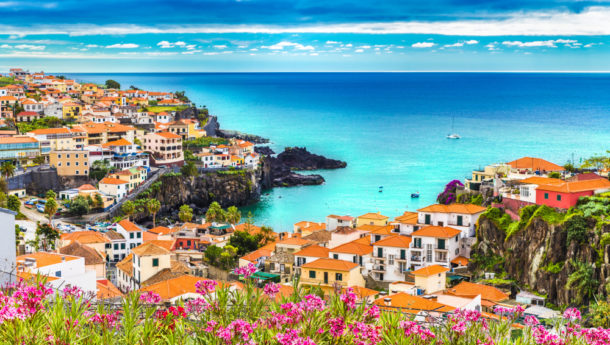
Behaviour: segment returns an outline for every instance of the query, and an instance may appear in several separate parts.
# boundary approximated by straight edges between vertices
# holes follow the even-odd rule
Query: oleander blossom
[[[83,295],[83,290],[81,289],[77,286],[68,285],[62,290],[64,299],[69,298],[74,298],[78,299],[82,297]]]
[[[139,298],[141,302],[145,303],[146,304],[159,304],[161,301],[161,297],[157,293],[150,291],[146,291],[141,294]]]
[[[210,294],[215,292],[216,287],[218,284],[216,281],[212,280],[200,280],[202,281],[198,281],[195,285],[196,288],[196,292],[202,295],[205,295]]]
[[[270,298],[275,298],[275,297],[280,291],[280,284],[273,283],[269,283],[265,285],[263,290],[266,295]]]
[[[524,323],[526,326],[533,327],[537,326],[540,322],[539,321],[536,317],[532,315],[529,315],[524,318]]]
[[[275,338],[278,342],[279,345],[316,345],[315,342],[308,337],[300,337],[300,331],[293,329],[288,329],[283,333],[278,333]]]
[[[257,270],[256,266],[254,264],[250,263],[247,266],[241,267],[236,268],[233,272],[237,275],[243,275],[245,279],[247,279],[254,274]]]
[[[346,290],[340,297],[341,301],[346,305],[348,309],[354,309],[356,306],[357,295],[353,292],[353,288],[350,287],[346,289]]]
[[[569,308],[564,311],[563,316],[566,320],[574,322],[574,321],[581,320],[581,314],[579,310],[575,308]]]
[[[435,338],[435,334],[430,330],[425,327],[421,326],[413,321],[401,321],[399,325],[401,329],[403,329],[405,336],[410,337],[414,337],[419,338],[424,341]]]

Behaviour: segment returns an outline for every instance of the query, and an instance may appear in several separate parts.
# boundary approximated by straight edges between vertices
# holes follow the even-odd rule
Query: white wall
[[[2,232],[2,241],[0,241],[0,285],[2,285],[14,282],[14,276],[16,265],[16,254],[15,231],[15,212],[0,207],[0,229]]]
[[[412,267],[413,265],[414,270],[431,265],[437,264],[451,269],[450,261],[460,255],[460,239],[456,237],[445,239],[445,245],[446,251],[436,249],[438,245],[438,238],[430,237],[414,237],[410,245],[409,256],[409,262]],[[437,257],[438,253],[446,253],[446,260],[442,261],[437,261]],[[414,248],[416,238],[421,238],[422,248]],[[416,261],[412,260],[412,256],[417,256],[417,253],[421,253],[421,261]],[[428,257],[427,252],[427,248],[432,248],[431,257]]]

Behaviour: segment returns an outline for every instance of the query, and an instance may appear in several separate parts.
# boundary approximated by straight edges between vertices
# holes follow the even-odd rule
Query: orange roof
[[[481,294],[481,298],[487,300],[494,302],[499,302],[507,300],[510,297],[507,294],[492,286],[482,284],[478,284],[464,281],[453,287],[447,290],[447,293],[457,296],[470,297],[474,297]]]
[[[123,297],[123,295],[119,289],[107,279],[96,280],[97,290],[97,299],[100,300]]]
[[[321,258],[301,266],[304,268],[323,269],[327,270],[340,271],[350,271],[355,268],[360,266],[355,263],[342,260],[333,259],[327,258]]]
[[[419,215],[415,212],[410,212],[406,211],[402,216],[399,216],[395,218],[395,222],[397,222],[403,224],[413,224],[413,225],[417,224],[418,216]]]
[[[451,238],[459,235],[462,231],[452,228],[448,227],[434,226],[426,226],[412,233],[411,236],[431,237],[440,238]]]
[[[416,314],[420,311],[426,311],[449,312],[455,310],[453,307],[420,297],[410,295],[403,292],[380,298],[372,303],[381,307],[402,308],[404,312],[412,313]],[[389,304],[386,304],[385,299],[389,299],[390,300]]]
[[[328,258],[329,256],[329,249],[318,245],[313,245],[306,247],[299,251],[294,253],[293,255],[298,256],[305,256],[323,258]]]
[[[39,276],[41,280],[48,282],[57,280],[60,278],[39,274],[41,273],[31,273],[22,271],[18,271],[16,274],[17,277],[26,281],[30,282],[34,282]]]
[[[455,258],[450,262],[456,264],[460,266],[467,266],[469,262],[469,259],[463,256],[459,256]]]
[[[245,255],[240,258],[247,261],[254,262],[258,259],[262,257],[267,257],[271,256],[272,252],[271,250],[261,248]]]
[[[168,139],[178,139],[182,137],[178,135],[170,132],[157,132],[159,133],[155,133],[158,135]]]
[[[564,183],[565,183],[565,181],[555,178],[550,178],[537,176],[533,176],[524,179],[515,181],[516,182],[523,184],[547,185],[560,185]]]
[[[121,138],[121,139],[109,142],[102,145],[103,148],[114,146],[126,146],[133,145],[132,143],[127,140],[123,138]]]
[[[372,236],[368,235],[365,235],[365,236],[355,240],[349,243],[353,243],[360,244],[369,245],[371,244],[371,240]]]
[[[366,288],[364,287],[355,286],[351,287],[353,291],[360,299],[372,296],[378,295],[380,292],[378,291]],[[347,289],[343,287],[342,291],[343,293],[347,291]]]
[[[195,285],[198,281],[207,280],[200,277],[196,277],[191,275],[183,275],[178,277],[162,281],[145,287],[139,290],[142,292],[150,291],[158,294],[163,300],[167,300],[181,296],[188,293],[197,294]]]
[[[31,254],[21,255],[16,258],[17,262],[21,261],[25,261],[27,258],[36,260],[36,267],[38,268],[47,266],[61,263],[63,258],[65,258],[65,261],[70,261],[74,260],[81,259],[80,257],[55,253],[43,252],[37,252]]]
[[[81,191],[96,190],[98,190],[95,187],[90,184],[84,184],[77,188],[77,189]]]
[[[170,228],[162,226],[157,226],[147,231],[159,235],[165,235],[170,234],[176,232],[180,230],[178,227],[174,228]]]
[[[126,219],[124,219],[118,222],[118,224],[124,229],[129,232],[138,231],[143,231],[137,225]]]
[[[350,216],[341,216],[332,214],[327,216],[328,218],[332,218],[341,220],[346,221],[352,221],[354,218]]]
[[[565,182],[560,185],[540,185],[535,189],[538,190],[549,191],[565,193],[575,193],[587,191],[592,191],[610,189],[610,181],[606,179],[594,179],[590,180],[586,180],[569,182]]]
[[[135,127],[120,124],[116,123],[108,122],[100,123],[88,122],[74,127],[80,129],[90,134],[96,134],[106,132],[115,133],[131,131],[131,130],[136,131]]]
[[[463,204],[453,203],[455,204],[446,205],[436,204],[425,207],[416,211],[421,212],[444,213],[475,214],[481,212],[485,212],[486,208],[482,206],[471,204]]]
[[[373,250],[373,246],[370,245],[370,239],[367,239],[366,244],[358,243],[357,240],[337,246],[337,247],[330,249],[330,252],[335,253],[341,253],[352,254],[361,256],[371,254]]]
[[[115,178],[105,177],[98,183],[103,184],[107,184],[116,185],[127,184],[128,182],[118,179]]]
[[[133,276],[133,254],[129,253],[124,259],[117,263],[116,264],[116,268],[121,270],[126,274],[131,277]]]
[[[529,169],[534,171],[538,170],[543,171],[561,171],[566,170],[562,166],[549,162],[543,159],[530,157],[525,157],[512,161],[507,164],[516,169]]]
[[[293,225],[295,226],[303,231],[307,231],[314,232],[320,230],[325,230],[326,228],[326,224],[324,223],[319,223],[306,221],[302,221],[295,224]]]
[[[131,249],[131,252],[139,256],[146,256],[165,255],[171,252],[163,246],[158,245],[153,243],[159,240],[154,240],[142,244],[138,246]],[[165,240],[161,242],[166,242]]]
[[[436,264],[434,265],[427,266],[411,272],[412,274],[416,276],[427,277],[435,275],[449,271],[449,269],[445,267]]]
[[[358,218],[370,219],[375,220],[384,220],[388,219],[388,217],[380,214],[379,212],[375,213],[367,213],[357,217]]]
[[[158,239],[158,234],[150,232],[151,231],[144,231],[142,237],[142,239],[143,243]]]
[[[109,243],[110,241],[105,235],[99,232],[93,231],[76,231],[78,232],[66,233],[62,234],[60,238],[64,241],[77,241],[82,244],[103,243]]]
[[[388,237],[380,240],[374,243],[375,246],[393,247],[404,248],[408,248],[412,240],[411,237],[399,235],[393,235],[395,236]]]
[[[5,144],[24,143],[35,143],[39,141],[34,138],[26,136],[15,136],[13,137],[0,137],[0,144]]]
[[[175,241],[176,240],[152,240],[148,242],[148,243],[161,247],[169,251],[171,251],[174,245]]]
[[[302,246],[308,244],[313,244],[313,241],[306,240],[301,238],[292,237],[278,242],[278,244],[283,245],[295,245]]]

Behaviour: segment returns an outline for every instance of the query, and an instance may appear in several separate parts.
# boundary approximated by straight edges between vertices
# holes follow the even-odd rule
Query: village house
[[[328,231],[332,231],[338,228],[339,227],[354,227],[355,225],[354,218],[350,216],[349,216],[328,215],[326,218],[326,230]]]
[[[316,245],[310,245],[294,253],[295,263],[294,267],[299,267],[308,262],[314,261],[320,258],[329,258],[329,249],[327,248]]]
[[[402,215],[395,218],[390,224],[394,226],[396,231],[402,235],[409,235],[420,228],[418,224],[418,212],[411,212],[405,211]]]
[[[99,190],[103,193],[114,198],[116,202],[117,202],[124,198],[128,193],[128,182],[119,179],[106,177],[99,181]]]
[[[446,272],[450,270],[445,267],[438,265],[431,265],[420,269],[412,271],[411,273],[415,278],[415,286],[418,290],[425,294],[431,294],[440,291],[445,290],[446,278]]]
[[[127,187],[127,191],[130,192],[146,180],[148,172],[147,168],[139,167],[127,169],[114,173],[108,175],[109,178],[113,178],[117,179],[122,180],[128,183]]]
[[[303,264],[301,268],[300,286],[320,286],[322,290],[328,293],[338,288],[355,286],[360,287],[364,287],[365,283],[364,279],[360,271],[360,266],[355,263],[346,261],[327,258],[321,258],[309,263]]]
[[[366,276],[370,274],[370,271],[373,267],[373,246],[368,243],[368,241],[356,240],[330,249],[328,256],[334,259],[346,261],[350,261],[357,264],[362,267],[362,274]]]
[[[105,250],[99,251],[87,245],[81,243],[77,241],[73,241],[72,243],[66,246],[60,248],[59,251],[62,254],[85,258],[84,259],[85,263],[85,269],[94,271],[97,279],[102,278],[106,278],[106,261],[105,263],[106,255],[104,251]]]
[[[120,234],[125,238],[128,249],[131,249],[141,245],[143,242],[142,236],[143,230],[138,226],[132,222],[126,219],[124,219],[116,223],[116,232]]]
[[[37,129],[26,133],[26,135],[35,138],[40,142],[41,152],[44,155],[48,155],[51,151],[72,150],[80,150],[84,148],[86,136],[81,130],[66,128],[46,128],[42,129]]]
[[[89,159],[88,152],[83,150],[64,150],[60,151],[51,151],[49,155],[49,160],[50,166],[56,168],[58,176],[88,176],[89,172]]]
[[[460,254],[460,230],[448,227],[434,226],[426,226],[410,234],[412,239],[410,249],[410,268],[415,269],[436,264],[444,267],[451,268],[450,262]]]
[[[156,166],[182,166],[184,163],[184,157],[182,147],[182,138],[178,135],[168,132],[161,132],[157,133],[149,133],[144,136],[143,143],[143,149],[146,151],[151,153],[150,160],[151,158],[151,165]]]
[[[15,115],[15,121],[18,122],[32,122],[36,120],[40,119],[45,116],[38,113],[39,112],[27,111],[22,111]]]
[[[471,204],[460,204],[456,203],[448,205],[435,204],[417,210],[418,212],[418,224],[423,225],[434,225],[442,227],[446,226],[461,230],[461,237],[473,237],[475,234],[475,227],[478,219],[481,214],[486,211],[486,208],[482,206]]]
[[[35,158],[41,155],[40,145],[39,141],[34,138],[27,136],[14,136],[12,137],[0,137],[0,161],[13,161],[18,163],[16,164],[26,164]]]
[[[378,212],[376,213],[367,213],[363,215],[357,217],[356,222],[356,226],[358,227],[366,224],[371,225],[378,225],[380,226],[387,225],[389,217],[382,215]]]
[[[412,240],[410,237],[399,235],[394,235],[373,243],[373,266],[371,270],[372,274],[372,278],[378,281],[396,281],[405,279],[405,274],[408,269],[408,252]]]
[[[113,230],[110,230],[105,233],[110,242],[106,244],[106,251],[109,262],[115,263],[119,261],[124,259],[128,254],[130,250],[127,246],[127,241],[123,235]]]

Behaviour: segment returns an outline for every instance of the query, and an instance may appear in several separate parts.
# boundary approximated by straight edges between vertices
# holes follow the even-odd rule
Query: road
[[[22,204],[20,210],[28,219],[33,221],[48,222],[48,220],[44,214],[37,211],[35,207],[30,209],[25,207],[23,203]]]

